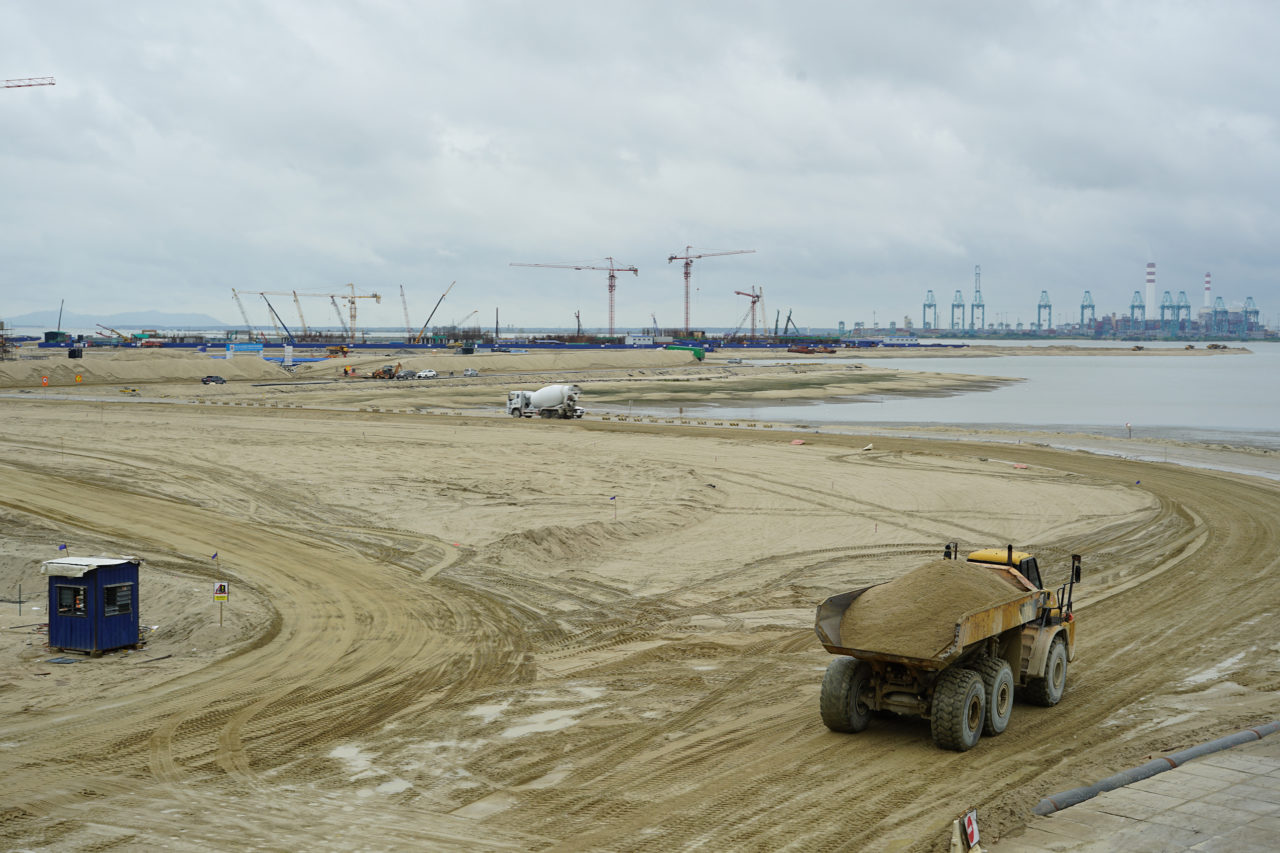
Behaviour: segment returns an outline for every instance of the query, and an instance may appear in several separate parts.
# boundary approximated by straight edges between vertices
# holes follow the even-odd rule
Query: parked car
[[[215,375],[209,375],[203,377],[201,380],[202,384],[225,384],[225,380],[223,377]]]
[[[417,373],[411,370],[401,370],[400,372],[395,374],[394,377],[397,380],[411,380],[417,378]]]
[[[429,379],[436,378],[438,375],[437,371],[430,369],[427,369],[416,372],[416,379]]]
[[[477,369],[471,368],[465,368],[462,373],[463,377],[478,377],[479,373]]]

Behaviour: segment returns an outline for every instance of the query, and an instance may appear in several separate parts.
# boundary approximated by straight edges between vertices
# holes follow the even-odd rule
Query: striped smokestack
[[[1149,311],[1154,309],[1155,301],[1156,266],[1154,262],[1149,262],[1146,266],[1146,284],[1145,303]]]
[[[1204,308],[1209,309],[1211,306],[1211,274],[1208,272],[1205,273],[1204,296]]]

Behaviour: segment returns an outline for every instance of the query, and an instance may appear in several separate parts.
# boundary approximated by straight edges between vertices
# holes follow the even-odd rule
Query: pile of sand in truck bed
[[[842,647],[916,658],[932,658],[948,647],[954,639],[956,623],[964,614],[1017,599],[1026,594],[991,569],[958,560],[936,560],[886,583],[870,588],[855,600],[842,617],[840,630]]]

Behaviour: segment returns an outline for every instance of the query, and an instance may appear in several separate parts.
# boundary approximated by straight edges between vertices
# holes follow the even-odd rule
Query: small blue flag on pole
[[[609,498],[611,501],[616,500],[616,496],[613,496]]]
[[[63,551],[67,550],[67,546],[65,544],[61,544],[58,546],[58,550]]]
[[[216,551],[212,554],[211,559],[215,560],[218,558],[218,554]]]

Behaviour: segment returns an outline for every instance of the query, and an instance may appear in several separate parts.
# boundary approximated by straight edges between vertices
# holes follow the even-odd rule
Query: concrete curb
[[[1084,786],[1058,793],[1042,799],[1033,810],[1034,814],[1044,816],[1086,801],[1102,793],[1136,782],[1177,767],[1193,759],[1256,740],[1280,730],[1280,719],[1185,749],[1121,772],[1088,786]]]

